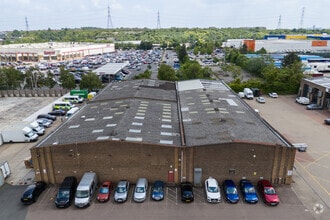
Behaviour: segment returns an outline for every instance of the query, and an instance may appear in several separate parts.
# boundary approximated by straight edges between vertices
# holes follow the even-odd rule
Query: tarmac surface
[[[329,138],[330,126],[325,126],[323,120],[330,116],[330,111],[306,111],[305,106],[295,103],[295,96],[281,96],[276,99],[266,98],[266,104],[260,104],[253,100],[245,100],[251,107],[259,110],[259,114],[270,124],[290,141],[294,143],[304,143],[308,144],[307,152],[297,152],[293,177],[294,182],[289,186],[276,186],[281,200],[280,206],[274,209],[267,207],[260,203],[252,208],[248,204],[241,203],[236,206],[222,203],[218,206],[207,205],[202,199],[189,205],[180,203],[177,193],[173,194],[173,200],[160,203],[151,203],[137,204],[129,202],[122,206],[113,203],[107,206],[107,211],[103,212],[102,205],[95,203],[88,209],[78,210],[71,206],[62,216],[72,219],[90,219],[89,213],[98,213],[100,217],[113,217],[117,219],[125,213],[126,219],[167,219],[171,218],[192,219],[213,219],[222,216],[227,219],[327,219],[330,212],[330,175],[330,159]],[[1,201],[5,203],[2,189],[6,191],[14,190],[10,185],[17,186],[15,199],[21,216],[27,215],[24,219],[41,219],[49,215],[50,219],[58,219],[58,210],[54,208],[53,199],[57,187],[51,186],[35,205],[28,207],[19,205],[19,197],[25,187],[21,186],[28,184],[34,180],[34,173],[32,169],[27,169],[24,164],[24,160],[30,156],[29,149],[36,143],[24,143],[20,144],[5,144],[0,147],[0,163],[8,160],[11,170],[11,174],[6,180],[5,184],[0,191]],[[51,103],[57,99],[49,97],[37,98],[0,98],[0,129],[9,127],[15,122],[28,121],[33,120],[38,114],[50,111]],[[2,205],[0,210],[7,210],[5,214],[0,214],[0,218],[15,213],[10,207],[3,209]],[[46,135],[54,129],[62,120],[57,120],[56,124],[46,130]],[[147,207],[147,209],[140,208]]]
[[[292,143],[305,143],[308,145],[307,152],[297,152],[295,160],[295,169],[293,173],[293,184],[291,184],[292,189],[310,212],[312,213],[316,219],[329,219],[330,201],[330,145],[329,140],[330,130],[330,126],[324,124],[324,119],[330,117],[330,111],[326,110],[306,110],[306,106],[295,103],[295,96],[280,96],[276,99],[266,97],[266,104],[261,104],[253,100],[246,100],[251,107],[259,110],[259,114],[263,118]]]

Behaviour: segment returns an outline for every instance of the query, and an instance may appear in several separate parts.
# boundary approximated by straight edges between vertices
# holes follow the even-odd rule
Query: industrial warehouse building
[[[308,53],[324,53],[330,51],[330,36],[326,35],[269,35],[264,37],[264,39],[257,39],[259,40],[251,39],[229,39],[225,42],[224,42],[222,46],[225,47],[241,48],[245,44],[247,47],[248,51],[254,52],[258,51],[263,48],[269,53],[285,53],[289,52]]]
[[[305,78],[301,80],[301,81],[299,89],[298,96],[301,96],[309,98],[311,103],[315,103],[325,108],[326,109],[330,110],[330,78],[328,77],[323,76],[321,77]]]
[[[25,44],[20,44],[0,45],[0,61],[3,62],[19,62],[17,61],[26,62],[54,61],[60,61],[78,59],[87,56],[108,53],[115,51],[115,44],[97,44],[93,43],[57,42],[49,42],[47,43]]]
[[[268,179],[277,184],[290,184],[292,180],[292,175],[296,150],[225,84],[221,81],[195,80],[176,82],[170,82],[154,80],[134,80],[111,83],[92,100],[87,103],[77,114],[70,118],[41,142],[30,150],[34,167],[36,180],[43,180],[49,183],[60,183],[64,177],[73,175],[80,179],[85,171],[95,171],[101,181],[108,180],[115,182],[124,179],[134,182],[140,177],[145,177],[151,182],[162,180],[168,183],[178,184],[182,181],[191,181],[196,185],[202,184],[204,180],[210,176],[214,177],[221,181],[228,178],[237,181],[245,177],[255,182],[261,178]]]

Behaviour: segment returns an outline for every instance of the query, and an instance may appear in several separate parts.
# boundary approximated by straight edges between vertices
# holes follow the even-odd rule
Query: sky
[[[25,30],[37,30],[71,28],[91,27],[108,28],[156,28],[159,26],[163,28],[180,27],[195,28],[195,27],[202,28],[214,27],[218,28],[257,27],[265,27],[269,29],[286,28],[284,29],[303,28],[307,29],[318,28],[330,29],[329,0],[0,0],[0,31]]]

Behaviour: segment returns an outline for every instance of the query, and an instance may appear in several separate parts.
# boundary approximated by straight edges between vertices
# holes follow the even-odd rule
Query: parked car
[[[317,104],[313,103],[312,104],[308,104],[306,107],[307,110],[322,110],[323,108],[323,107]]]
[[[240,181],[240,188],[245,202],[249,203],[254,204],[258,202],[258,197],[255,188],[252,183],[249,180],[243,179],[241,180]]]
[[[330,118],[328,118],[324,120],[324,122],[326,125],[330,125]]]
[[[309,98],[305,97],[297,97],[296,100],[297,103],[305,105],[308,105],[310,102]]]
[[[120,180],[122,181],[119,181],[116,187],[115,193],[114,196],[114,201],[120,203],[124,202],[126,201],[128,197],[129,185],[129,181],[125,180]]]
[[[50,120],[45,118],[40,118],[36,120],[39,125],[45,127],[45,128],[49,128],[53,122],[53,121]]]
[[[69,176],[65,177],[58,190],[55,200],[55,204],[57,208],[64,208],[69,207],[74,199],[75,194],[77,186],[77,181],[76,177],[72,176]]]
[[[110,195],[111,189],[110,191],[111,182],[107,181],[105,183],[104,181],[99,189],[98,195],[97,196],[97,200],[100,202],[106,202],[110,199]]]
[[[223,188],[226,200],[229,202],[234,204],[238,202],[239,200],[239,196],[236,185],[234,183],[232,180],[225,180],[223,183]]]
[[[275,92],[270,92],[269,95],[271,98],[278,98],[278,94]]]
[[[49,115],[58,116],[64,116],[66,113],[66,111],[59,109],[58,110],[54,110],[50,112],[48,112]]]
[[[263,104],[267,102],[266,101],[265,98],[260,96],[261,97],[257,97],[256,100],[258,102]]]
[[[47,114],[41,114],[37,116],[37,119],[44,118],[54,121],[56,120],[56,116]]]
[[[210,203],[217,203],[221,202],[221,195],[219,186],[217,180],[211,177],[209,177],[209,178],[205,180],[205,188],[207,200]]]
[[[47,185],[46,183],[42,181],[38,181],[28,186],[23,193],[22,197],[21,198],[21,202],[24,204],[31,204],[37,201],[38,198],[45,189],[46,189]]]
[[[156,201],[160,201],[164,199],[164,189],[165,185],[163,181],[155,181],[152,186],[151,191],[151,198]]]
[[[136,202],[144,202],[146,200],[148,187],[148,182],[146,178],[139,178],[137,182],[134,190],[133,199]]]
[[[188,182],[183,182],[180,184],[181,192],[181,200],[184,202],[188,203],[194,201],[194,198],[193,187],[192,183]]]
[[[264,180],[264,179],[258,181],[258,189],[261,196],[265,204],[273,206],[275,206],[279,204],[279,198],[274,188],[268,180]]]

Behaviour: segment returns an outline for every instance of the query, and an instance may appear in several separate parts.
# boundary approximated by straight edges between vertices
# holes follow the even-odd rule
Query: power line
[[[300,23],[300,27],[302,30],[303,26],[303,22],[304,18],[305,7],[302,8],[302,13]]]
[[[161,28],[160,21],[160,17],[159,12],[158,10],[158,14],[157,25],[157,29],[160,29]]]
[[[27,17],[25,17],[25,21],[26,29],[27,33],[29,30],[28,21]]]
[[[280,14],[278,21],[277,29],[281,29],[281,16]]]
[[[110,6],[108,4],[108,18],[107,29],[113,28],[113,26],[111,18],[110,10]]]

